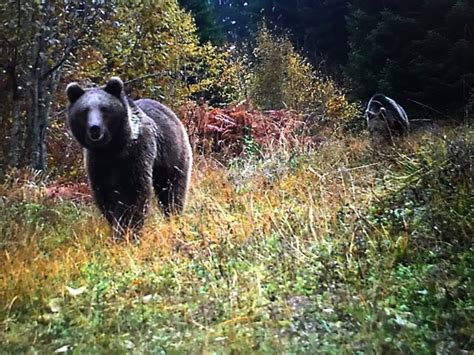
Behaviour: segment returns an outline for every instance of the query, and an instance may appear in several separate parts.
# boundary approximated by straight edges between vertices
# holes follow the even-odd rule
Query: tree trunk
[[[21,103],[19,98],[14,96],[12,102],[12,122],[10,142],[9,157],[8,165],[14,167],[18,167],[20,160],[21,148],[22,138],[21,115]]]
[[[38,122],[39,110],[39,97],[38,78],[36,77],[32,80],[31,91],[31,101],[30,105],[29,130],[28,138],[26,144],[29,145],[30,151],[29,163],[32,167],[37,168],[38,162],[38,158],[40,153],[38,145],[39,139],[39,126]]]
[[[60,77],[61,67],[45,79],[37,78],[34,79],[32,89],[32,95],[31,110],[32,114],[31,135],[31,148],[30,163],[33,168],[46,171],[47,169],[47,131],[52,104],[52,98],[53,94],[56,90]]]
[[[18,167],[20,160],[22,138],[21,115],[21,100],[19,90],[19,84],[17,79],[17,75],[16,64],[13,64],[10,68],[9,72],[11,80],[12,90],[12,107],[11,105],[12,113],[12,123],[10,139],[10,143],[8,161],[8,166]]]

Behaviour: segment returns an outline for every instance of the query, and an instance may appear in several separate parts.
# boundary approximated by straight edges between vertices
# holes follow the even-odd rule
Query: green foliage
[[[93,36],[105,19],[109,5],[99,1],[87,5],[85,1],[32,1],[25,3],[20,0],[11,0],[0,3],[0,22],[2,26],[0,30],[0,65],[2,69],[1,80],[4,84],[0,86],[2,98],[7,102],[2,113],[2,129],[8,133],[3,141],[3,151],[8,151],[9,157],[5,163],[13,167],[30,166],[40,170],[47,170],[47,151],[46,140],[53,103],[53,96],[56,91],[61,76],[67,64],[74,61],[74,56],[80,46],[90,43]]]
[[[240,0],[211,0],[215,8],[222,26],[227,36],[227,40],[233,43],[240,43],[250,38],[257,29],[258,22],[262,20],[262,2],[267,0],[257,0],[252,2]]]
[[[440,110],[459,109],[458,113],[462,114],[462,107],[468,104],[474,79],[474,41],[472,24],[474,20],[474,4],[469,0],[389,1],[356,0],[311,1],[265,0],[246,1],[214,0],[230,41],[239,43],[252,38],[257,31],[258,24],[263,21],[276,33],[288,35],[296,49],[305,55],[315,67],[322,68],[336,79],[341,79],[343,66],[347,82],[351,85],[353,99],[366,101],[376,92],[380,91],[394,97],[406,105],[405,99],[415,100]]]
[[[379,246],[381,253],[390,253],[394,264],[385,287],[389,297],[374,298],[369,306],[374,313],[369,321],[374,323],[368,329],[373,329],[373,351],[379,346],[390,352],[449,352],[461,351],[460,343],[464,343],[466,348],[472,348],[472,312],[468,305],[472,299],[472,260],[473,256],[472,241],[474,201],[471,191],[474,185],[471,157],[474,151],[473,128],[466,127],[465,132],[459,135],[433,141],[425,141],[416,153],[397,153],[393,156],[395,168],[385,179],[392,193],[382,201],[371,208],[371,212],[362,218],[376,233],[380,233]],[[359,309],[356,314],[360,322],[367,313]],[[443,341],[438,340],[437,329],[443,329]],[[377,272],[369,271],[369,284]],[[448,312],[441,311],[447,306]]]
[[[113,19],[101,35],[100,42],[100,51],[105,54],[105,68],[110,68],[112,72],[100,74],[106,76],[113,74],[121,76],[124,80],[142,78],[133,82],[133,87],[136,95],[140,97],[146,96],[155,98],[159,98],[174,106],[190,94],[186,84],[186,79],[189,75],[187,64],[198,55],[199,44],[195,25],[191,16],[183,11],[178,5],[176,0],[163,0],[152,4],[138,4],[132,8],[125,6],[117,6]]]
[[[287,75],[288,63],[289,55],[293,54],[293,49],[291,44],[286,38],[274,37],[264,25],[260,30],[257,37],[253,56],[256,62],[253,67],[253,71],[250,95],[261,108],[268,109],[278,109],[282,108],[286,105],[285,100],[286,96],[283,90]]]
[[[397,177],[399,184],[397,193],[383,204],[377,222],[382,224],[383,228],[392,230],[393,233],[407,232],[415,245],[425,248],[427,244],[434,249],[442,244],[444,248],[459,248],[468,247],[472,239],[470,233],[473,228],[474,214],[474,198],[471,192],[474,185],[473,169],[471,160],[474,155],[474,143],[472,130],[455,138],[434,144],[427,143],[424,149],[414,158],[400,153],[398,162],[406,173]],[[445,252],[440,250],[441,255]]]
[[[244,69],[242,61],[234,49],[228,46],[219,48],[208,43],[200,47],[199,53],[189,65],[189,69],[193,74],[189,81],[189,98],[200,102],[204,100],[214,106],[221,106],[237,102],[244,98],[243,92],[244,88],[242,82],[242,72]]]
[[[282,31],[289,31],[291,40],[297,49],[305,53],[313,65],[317,64],[331,71],[334,75],[338,74],[338,66],[345,63],[348,51],[346,22],[345,17],[348,13],[348,5],[346,0],[318,1],[301,1],[275,0],[271,1],[265,0],[260,2],[264,3],[261,11],[270,27]]]
[[[323,64],[325,68],[330,68],[335,75],[338,66],[345,63],[348,50],[345,17],[348,13],[347,0],[320,1],[266,0],[255,0],[251,1],[239,0],[212,0],[229,40],[238,43],[245,41],[253,37],[262,21],[266,23],[268,27],[280,34],[289,33],[289,37],[295,47],[305,53],[313,64]]]

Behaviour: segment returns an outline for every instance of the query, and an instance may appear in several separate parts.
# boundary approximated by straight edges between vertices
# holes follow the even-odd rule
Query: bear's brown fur
[[[70,130],[78,142],[84,147],[87,173],[95,202],[112,227],[115,236],[122,237],[129,229],[137,233],[141,228],[148,210],[151,193],[153,189],[166,215],[182,212],[186,200],[192,165],[192,154],[188,137],[183,125],[170,109],[158,102],[148,99],[133,101],[125,95],[123,82],[115,76],[109,80],[104,88],[83,89],[77,82],[69,84],[66,91],[70,104],[68,110],[68,119]]]

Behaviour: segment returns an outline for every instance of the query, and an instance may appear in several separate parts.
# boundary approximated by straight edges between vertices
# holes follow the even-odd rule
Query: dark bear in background
[[[392,99],[382,94],[375,94],[369,101],[365,114],[367,121],[369,131],[371,135],[380,138],[391,139],[395,136],[403,136],[409,133],[409,121],[406,113],[402,107]]]
[[[66,93],[70,103],[68,110],[68,122],[72,134],[85,149],[85,158],[87,174],[95,202],[112,227],[115,237],[123,237],[128,230],[137,233],[141,228],[148,210],[151,193],[153,188],[166,215],[173,213],[180,213],[184,207],[190,178],[192,163],[192,153],[187,134],[181,122],[171,110],[158,102],[148,99],[133,101],[124,94],[124,85],[120,78],[114,77],[109,80],[104,88],[83,89],[78,83],[72,83],[67,86]]]

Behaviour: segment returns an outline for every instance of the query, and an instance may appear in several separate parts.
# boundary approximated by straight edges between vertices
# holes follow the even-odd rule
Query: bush
[[[472,157],[474,153],[474,143],[468,127],[467,133],[461,133],[456,137],[425,143],[424,148],[415,155],[399,153],[395,162],[400,169],[393,185],[394,192],[392,196],[380,204],[375,215],[375,221],[382,228],[394,235],[406,234],[410,236],[410,242],[416,258],[422,250],[430,250],[431,255],[442,254],[444,248],[454,248],[460,250],[468,248],[472,241],[472,221],[474,220],[472,188],[474,183],[473,176]]]
[[[251,60],[247,59],[246,63],[249,73],[249,96],[261,109],[275,109],[288,108],[308,115],[310,122],[314,123],[318,119],[329,119],[336,122],[343,122],[358,115],[360,110],[356,104],[349,103],[345,96],[344,91],[338,87],[333,80],[323,75],[312,66],[306,59],[296,52],[289,39],[285,37],[273,35],[264,25],[257,34],[256,45]]]
[[[244,90],[240,76],[244,69],[241,58],[237,54],[234,47],[222,46],[224,47],[216,47],[208,43],[199,48],[199,52],[194,61],[190,63],[190,72],[194,73],[192,78],[188,78],[189,87],[189,98],[200,101],[205,101],[214,106],[221,106],[235,103],[244,99]]]

